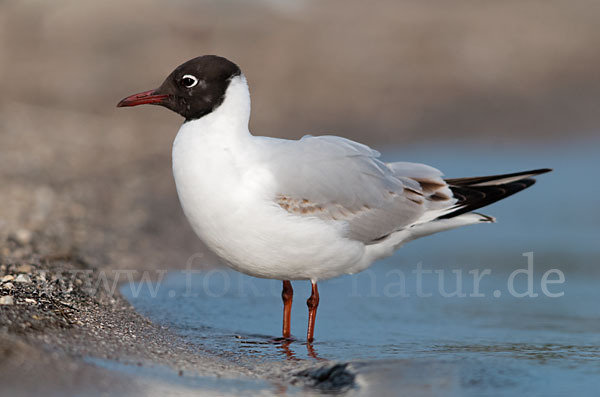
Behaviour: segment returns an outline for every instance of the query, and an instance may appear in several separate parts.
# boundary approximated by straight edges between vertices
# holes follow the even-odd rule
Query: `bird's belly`
[[[236,270],[257,277],[279,279],[304,279],[321,280],[351,272],[364,258],[364,247],[362,243],[341,237],[340,227],[316,218],[295,216],[289,214],[266,197],[264,185],[248,176],[240,176],[233,170],[222,169],[227,165],[221,163],[219,174],[208,172],[206,168],[201,172],[194,172],[192,167],[182,167],[174,161],[173,170],[178,193],[183,210],[193,229],[203,242],[228,265]]]
[[[230,203],[229,213],[222,212],[225,202],[221,201],[217,208],[207,203],[200,210],[192,203],[182,200],[184,211],[194,230],[204,243],[227,264],[236,270],[257,277],[280,279],[325,279],[349,272],[353,265],[360,261],[364,253],[364,246],[360,243],[341,238],[334,229],[320,221],[292,220],[280,209],[255,206],[251,208]]]

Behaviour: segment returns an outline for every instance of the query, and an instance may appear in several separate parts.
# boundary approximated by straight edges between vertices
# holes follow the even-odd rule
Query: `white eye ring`
[[[198,84],[198,80],[195,76],[188,74],[187,74],[182,77],[181,82],[186,88],[191,88],[197,85]],[[186,83],[186,79],[191,79],[192,81],[191,83],[187,84]]]

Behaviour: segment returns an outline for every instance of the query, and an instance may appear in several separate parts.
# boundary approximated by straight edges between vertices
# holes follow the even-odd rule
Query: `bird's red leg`
[[[317,308],[319,303],[319,295],[317,286],[317,282],[312,282],[312,292],[311,296],[307,299],[307,304],[309,311],[308,325],[307,336],[307,342],[311,343],[314,339],[314,329],[315,325]]]
[[[282,298],[284,306],[283,313],[283,328],[282,333],[284,338],[290,338],[291,311],[293,296],[293,289],[290,280],[283,280]]]

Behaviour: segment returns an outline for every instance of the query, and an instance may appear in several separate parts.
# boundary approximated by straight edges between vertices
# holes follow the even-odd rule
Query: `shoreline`
[[[90,393],[131,394],[154,392],[161,389],[174,394],[190,390],[221,395],[239,391],[238,387],[254,386],[267,395],[271,394],[269,389],[310,388],[328,378],[323,375],[341,368],[335,363],[302,361],[284,362],[276,369],[251,363],[235,362],[235,357],[222,357],[186,340],[168,329],[155,324],[137,312],[118,290],[110,294],[100,287],[92,295],[85,285],[90,281],[98,283],[98,271],[78,256],[54,258],[35,253],[31,245],[21,246],[16,241],[8,241],[10,252],[20,251],[19,258],[4,256],[0,263],[0,296],[10,296],[13,303],[4,300],[0,308],[0,381],[5,390],[31,395],[41,392],[53,394],[85,392]]]

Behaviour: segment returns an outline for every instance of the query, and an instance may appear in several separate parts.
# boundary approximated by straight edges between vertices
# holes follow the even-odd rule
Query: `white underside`
[[[436,232],[486,220],[477,214],[467,214],[451,219],[420,224],[397,231],[378,242],[368,244],[348,237],[344,222],[327,220],[316,217],[291,214],[276,203],[273,198],[279,193],[276,168],[270,158],[270,152],[281,140],[252,136],[248,130],[250,100],[244,76],[234,78],[227,91],[224,103],[212,113],[200,119],[184,123],[178,133],[173,145],[173,172],[180,201],[185,214],[194,230],[207,246],[227,264],[236,270],[257,277],[294,280],[300,279],[321,280],[345,274],[357,273],[365,269],[378,259],[390,255],[405,242]]]

